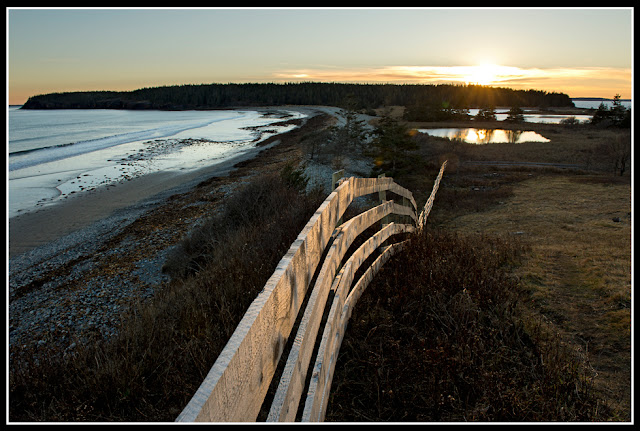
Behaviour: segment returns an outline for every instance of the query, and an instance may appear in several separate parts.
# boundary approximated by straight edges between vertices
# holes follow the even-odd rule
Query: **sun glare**
[[[500,70],[500,66],[493,64],[487,63],[469,67],[469,71],[464,80],[470,84],[485,85],[490,85],[495,83],[499,80]]]

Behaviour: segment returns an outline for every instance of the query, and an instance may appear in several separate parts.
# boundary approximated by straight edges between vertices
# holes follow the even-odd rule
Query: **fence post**
[[[438,175],[435,181],[431,194],[426,203],[421,213],[418,218],[417,225],[418,231],[421,231],[424,227],[426,223],[426,220],[431,210],[435,197],[437,191],[445,169],[447,164],[447,160],[445,160],[442,165]]]
[[[407,198],[403,196],[402,199],[402,205],[408,207],[412,206],[411,205],[410,202]],[[401,222],[404,223],[407,221],[408,217],[409,216],[401,216]]]
[[[344,170],[340,170],[335,172],[332,174],[332,184],[331,191],[335,190],[337,186],[337,182],[344,176]]]
[[[316,369],[308,369],[309,361],[313,360],[313,348],[321,326],[323,312],[334,284],[335,289],[328,320],[322,333],[333,334],[323,343],[332,348],[319,353],[314,361],[322,365],[317,378],[323,390],[316,393],[321,399],[311,395],[310,408],[316,405],[322,409],[313,417],[323,420],[340,345],[353,305],[380,266],[401,243],[381,249],[381,254],[355,284],[356,294],[348,293],[358,269],[374,251],[380,249],[390,236],[415,230],[414,225],[389,224],[386,229],[375,234],[347,258],[348,269],[341,273],[339,265],[356,238],[369,227],[376,225],[382,214],[396,214],[411,217],[415,224],[417,207],[411,192],[380,175],[381,182],[373,178],[349,178],[336,188],[344,174],[342,170],[332,174],[332,191],[305,226],[280,262],[262,290],[250,305],[229,340],[191,400],[178,417],[175,422],[192,421],[243,421],[257,418],[272,380],[276,374],[276,368],[303,304],[307,290],[312,289],[298,331],[301,335],[296,334],[287,363],[291,360],[291,372],[288,376],[286,366],[278,389],[283,388],[283,403],[272,403],[273,420],[294,420],[302,394],[307,373]],[[382,204],[353,218],[337,230],[335,220],[342,215],[354,198],[373,194],[378,189]],[[407,207],[388,201],[385,189],[404,198],[401,203]],[[312,281],[314,273],[320,268],[317,281]]]
[[[337,171],[332,174],[332,186],[331,190],[332,192],[336,189],[338,185],[338,181],[344,176],[344,169]],[[342,224],[342,217],[340,217],[337,222],[336,226],[338,226]]]
[[[386,190],[378,191],[380,203],[381,204],[387,201],[386,196]],[[381,228],[382,228],[388,224],[389,224],[389,216],[386,216],[382,218],[381,223]],[[378,178],[385,178],[387,174],[383,173],[378,176]]]

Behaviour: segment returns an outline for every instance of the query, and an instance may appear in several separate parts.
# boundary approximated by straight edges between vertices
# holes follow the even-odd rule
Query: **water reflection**
[[[447,138],[453,141],[458,141],[475,144],[502,143],[544,142],[549,142],[550,140],[535,132],[531,131],[526,131],[499,129],[456,128],[441,128],[437,129],[417,129],[418,132],[425,133],[429,135]]]
[[[524,109],[523,117],[525,122],[536,123],[561,124],[563,120],[566,120],[572,118],[582,123],[588,123],[592,120],[592,115],[584,114],[585,115],[575,114],[536,114],[528,113],[529,109]],[[505,121],[509,115],[509,108],[497,108],[495,111],[496,121]],[[469,109],[469,115],[474,118],[478,113],[480,109]]]

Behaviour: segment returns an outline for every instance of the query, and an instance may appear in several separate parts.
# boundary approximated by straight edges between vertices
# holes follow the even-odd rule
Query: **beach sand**
[[[160,172],[145,175],[111,187],[104,187],[69,197],[63,201],[37,210],[14,217],[9,220],[9,257],[12,258],[27,251],[44,245],[71,233],[82,229],[119,211],[121,213],[126,210],[132,213],[137,213],[143,208],[148,208],[155,203],[160,202],[175,193],[184,193],[204,179],[215,176],[227,176],[236,164],[253,157],[269,146],[261,146],[217,164],[184,173],[176,172]],[[277,140],[268,145],[272,146]]]
[[[116,223],[118,219],[131,219],[155,204],[159,204],[173,194],[186,193],[203,180],[213,177],[226,177],[234,170],[234,166],[256,157],[259,153],[278,144],[281,136],[287,136],[287,134],[269,137],[257,146],[231,158],[210,166],[186,172],[158,172],[131,179],[122,183],[68,196],[59,202],[48,205],[33,211],[10,218],[8,222],[8,250],[10,259],[50,243],[67,235],[87,228],[93,224],[110,216],[115,215],[111,223]],[[294,109],[307,115],[306,119],[300,120],[300,129],[310,119],[322,111],[314,108],[297,107]],[[263,107],[254,109],[267,112],[272,109]]]

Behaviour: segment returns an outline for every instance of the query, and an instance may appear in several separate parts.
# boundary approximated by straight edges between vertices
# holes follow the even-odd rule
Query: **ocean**
[[[573,102],[576,108],[594,109],[598,109],[598,108],[602,102],[606,107],[610,109],[613,105],[613,100],[585,99],[572,99]],[[621,100],[621,104],[627,109],[632,108],[632,101],[624,99],[625,100]]]
[[[294,125],[276,126],[275,122],[306,117],[301,112],[279,109],[268,113],[250,110],[186,111],[77,110],[21,110],[17,107],[10,107],[8,114],[8,146],[7,150],[8,216],[13,217],[57,202],[72,194],[88,192],[98,187],[104,187],[157,171],[187,171],[224,161],[254,147],[259,142],[269,137],[293,129]]]

